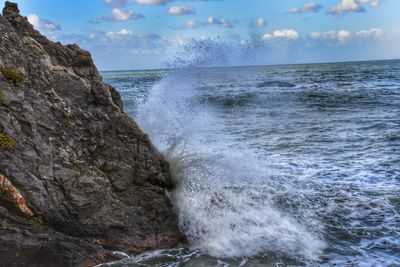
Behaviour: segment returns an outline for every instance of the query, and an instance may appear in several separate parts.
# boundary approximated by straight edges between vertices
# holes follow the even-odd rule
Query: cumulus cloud
[[[172,2],[175,0],[105,0],[105,1],[109,6],[113,7],[122,8],[127,7],[130,3],[134,3],[146,5],[164,5],[170,2]]]
[[[261,28],[264,27],[265,27],[266,23],[266,20],[263,18],[261,17],[256,20],[256,25]]]
[[[111,31],[106,33],[105,36],[112,38],[118,37],[120,36],[124,37],[122,36],[132,36],[132,31],[126,29],[122,29],[122,30],[115,32]]]
[[[105,1],[109,6],[113,7],[122,8],[126,7],[131,3],[133,3],[145,5],[164,5],[168,3],[176,2],[176,0],[105,0]],[[210,1],[221,1],[219,0],[196,0],[198,1],[205,1],[203,2]],[[191,0],[194,1],[196,1],[195,0]]]
[[[118,31],[108,31],[110,32],[94,31],[89,33],[88,38],[92,44],[95,44],[97,48],[108,49],[108,48],[121,50],[121,49],[142,51],[146,50],[147,51],[153,49],[161,49],[165,48],[168,44],[168,40],[167,40],[156,34],[152,33],[135,33],[128,29],[124,28]]]
[[[48,20],[44,19],[42,19],[38,16],[35,14],[31,14],[27,16],[29,23],[31,23],[36,30],[41,30],[54,31],[61,30],[61,27],[57,24]]]
[[[340,0],[340,2],[335,6],[331,7],[328,11],[329,14],[338,15],[353,12],[357,13],[366,11],[365,10],[365,5],[370,5],[374,7],[378,7],[380,3],[380,0]]]
[[[375,7],[379,6],[380,2],[380,0],[360,0],[360,3],[363,5],[369,4]]]
[[[378,39],[384,35],[384,31],[382,29],[378,28],[374,28],[367,30],[363,30],[356,32],[356,36],[364,38],[373,38]]]
[[[112,11],[113,16],[115,20],[119,21],[134,20],[142,17],[142,16],[135,14],[130,10],[129,11],[125,11],[121,9],[117,8],[113,8]]]
[[[233,28],[233,26],[232,22],[226,19],[222,18],[221,19],[213,17],[214,16],[209,16],[207,19],[207,23],[210,25],[219,25],[226,28]]]
[[[368,38],[379,39],[384,38],[385,34],[383,30],[379,28],[373,28],[366,30],[362,30],[355,32],[351,32],[347,30],[334,31],[320,32],[313,32],[310,34],[310,38],[314,40],[322,40],[326,41],[331,44],[344,43],[345,43],[351,39],[359,39],[359,40]]]
[[[331,7],[328,11],[328,13],[333,14],[340,14],[350,12],[354,12],[359,13],[357,12],[362,12],[365,10],[364,7],[361,6],[359,2],[357,2],[354,0],[341,0],[341,2],[337,5],[333,7]]]
[[[293,14],[307,13],[314,12],[318,12],[322,7],[322,5],[317,4],[314,2],[309,2],[307,3],[306,3],[301,7],[292,8],[289,12]]]
[[[164,5],[171,2],[175,2],[177,0],[131,0],[138,4],[151,5]],[[219,0],[196,0],[198,1],[204,1],[202,2],[211,1],[221,1]],[[194,1],[196,1],[195,0],[191,0]]]
[[[337,36],[338,36],[338,40],[341,42],[346,42],[352,35],[353,34],[349,31],[345,30],[339,30]]]
[[[309,35],[312,39],[321,40],[328,40],[341,42],[345,42],[350,38],[352,37],[352,33],[350,31],[344,30],[339,30],[341,31],[337,31],[317,32],[313,32]]]
[[[335,31],[329,31],[325,32],[312,32],[310,35],[311,38],[314,39],[337,39],[337,32]]]
[[[167,13],[170,15],[186,15],[193,14],[195,13],[194,9],[193,9],[189,7],[184,6],[180,5],[182,6],[172,6],[169,8],[168,9]]]
[[[135,20],[144,18],[145,17],[141,14],[137,14],[130,10],[126,11],[122,9],[118,8],[114,7],[116,8],[112,8],[112,16],[101,16],[94,19],[89,22],[94,23],[96,24],[101,22],[99,21],[122,21]]]
[[[272,33],[267,33],[262,36],[262,40],[267,41],[275,39],[284,39],[295,40],[299,39],[300,35],[299,34],[296,30],[292,29],[283,29],[281,30],[277,30]]]

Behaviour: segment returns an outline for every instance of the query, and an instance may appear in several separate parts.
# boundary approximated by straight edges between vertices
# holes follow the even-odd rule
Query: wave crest
[[[181,226],[193,248],[216,257],[244,257],[269,252],[312,260],[316,260],[325,246],[319,237],[322,229],[312,228],[304,221],[300,221],[276,205],[272,199],[278,195],[290,191],[295,192],[289,181],[277,180],[269,173],[264,161],[249,149],[240,148],[229,138],[217,139],[215,133],[226,134],[223,123],[208,106],[200,101],[198,88],[201,83],[192,69],[181,70],[170,73],[154,87],[149,101],[142,107],[138,120],[143,129],[148,133],[159,149],[163,151],[171,164],[171,170],[178,185],[172,195],[173,201],[178,211]],[[262,183],[258,186],[257,181]]]

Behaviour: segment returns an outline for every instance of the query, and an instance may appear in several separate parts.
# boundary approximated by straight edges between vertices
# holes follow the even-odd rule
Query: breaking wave
[[[215,115],[215,111],[203,102],[199,90],[202,75],[200,70],[182,69],[170,73],[154,86],[150,97],[146,104],[141,107],[138,118],[139,124],[148,133],[155,144],[168,157],[177,186],[172,197],[178,212],[181,226],[188,238],[192,248],[216,257],[236,257],[251,256],[266,252],[270,252],[307,259],[316,260],[324,247],[324,242],[319,238],[322,230],[311,217],[301,219],[297,216],[293,216],[275,203],[274,199],[281,195],[294,194],[296,190],[289,180],[276,179],[265,166],[265,160],[252,150],[232,141],[229,133],[224,127],[224,122]]]

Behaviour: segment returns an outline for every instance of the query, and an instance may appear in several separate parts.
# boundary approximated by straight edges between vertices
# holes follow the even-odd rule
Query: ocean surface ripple
[[[164,71],[103,72],[104,79],[121,92],[126,110],[139,124],[168,159],[177,185],[171,197],[179,215],[181,227],[188,237],[189,246],[151,252],[110,264],[114,266],[384,266],[400,266],[400,61],[364,62],[253,67],[217,68],[198,68]]]

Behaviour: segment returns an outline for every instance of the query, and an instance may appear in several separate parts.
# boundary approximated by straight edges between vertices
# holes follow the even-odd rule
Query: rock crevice
[[[165,191],[173,187],[168,168],[168,164],[133,120],[123,112],[123,103],[116,89],[103,83],[89,52],[81,49],[76,45],[64,45],[52,42],[35,30],[25,17],[21,16],[16,4],[7,1],[0,20],[0,66],[11,69],[23,77],[18,84],[11,83],[5,75],[0,72],[0,134],[16,141],[14,146],[0,147],[0,266],[16,265],[51,266],[89,266],[115,258],[113,251],[136,253],[149,249],[174,246],[183,239],[178,229],[178,221]]]

